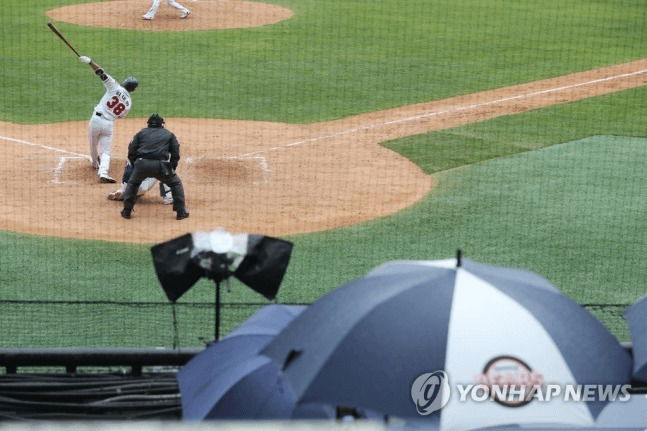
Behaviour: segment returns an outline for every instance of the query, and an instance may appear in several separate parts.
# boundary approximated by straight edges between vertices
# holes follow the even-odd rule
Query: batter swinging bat
[[[47,25],[76,55],[78,57],[80,57],[80,55],[77,51],[66,39],[55,26],[53,23],[49,22]]]

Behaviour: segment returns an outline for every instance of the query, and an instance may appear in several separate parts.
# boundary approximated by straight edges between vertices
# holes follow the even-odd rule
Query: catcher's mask
[[[138,81],[134,76],[130,76],[124,80],[121,85],[124,88],[129,92],[133,92],[137,87],[138,85]]]
[[[155,113],[150,116],[147,121],[148,127],[157,127],[155,128],[164,127],[165,120],[164,122],[164,120],[159,114]]]

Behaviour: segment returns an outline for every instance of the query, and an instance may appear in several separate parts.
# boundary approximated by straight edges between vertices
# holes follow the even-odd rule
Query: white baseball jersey
[[[128,91],[126,90],[109,75],[105,73],[103,83],[106,89],[106,92],[95,108],[95,111],[101,114],[103,118],[113,121],[117,119],[126,117],[131,107],[131,97]]]

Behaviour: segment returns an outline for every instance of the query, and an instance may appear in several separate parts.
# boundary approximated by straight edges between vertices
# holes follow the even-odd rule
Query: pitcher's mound
[[[190,9],[191,13],[189,17],[181,20],[179,11],[168,5],[167,0],[161,0],[160,6],[154,19],[149,21],[141,19],[150,6],[152,0],[115,0],[113,1],[77,4],[61,7],[47,12],[47,16],[56,21],[61,21],[86,26],[100,27],[118,29],[129,29],[149,31],[185,31],[238,28],[257,27],[276,23],[290,18],[293,14],[292,10],[276,5],[252,1],[236,0],[178,0],[180,4]]]

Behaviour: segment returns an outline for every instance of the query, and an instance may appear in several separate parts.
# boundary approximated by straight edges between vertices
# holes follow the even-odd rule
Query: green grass
[[[82,53],[91,56],[118,80],[132,74],[141,79],[131,116],[143,117],[153,112],[163,112],[167,116],[232,118],[294,122],[312,122],[498,87],[636,59],[645,56],[644,6],[636,1],[595,2],[580,0],[549,0],[517,3],[479,0],[324,0],[273,0],[296,11],[292,19],[273,25],[250,29],[167,33],[111,30],[57,23],[60,29]],[[0,120],[31,123],[86,119],[101,94],[101,84],[46,27],[45,10],[77,2],[70,0],[3,0],[4,12],[0,18],[1,97]]]
[[[440,174],[435,192],[417,205],[394,216],[348,228],[294,237],[295,251],[278,298],[282,302],[311,302],[335,287],[360,276],[372,267],[393,259],[434,259],[451,257],[459,247],[467,257],[494,264],[527,268],[546,276],[571,298],[583,304],[628,304],[643,295],[647,270],[642,263],[647,236],[647,202],[642,196],[647,184],[642,168],[647,161],[647,139],[598,136],[482,163],[467,169],[460,169]],[[2,268],[26,267],[25,262],[47,261],[46,274],[53,277],[42,299],[164,302],[164,297],[155,277],[147,247],[88,241],[60,240],[5,233],[0,236],[0,246],[14,252],[3,255]],[[159,306],[150,308],[133,306],[94,306],[103,312],[94,315],[92,306],[65,306],[65,319],[54,313],[62,334],[75,334],[71,340],[60,334],[58,343],[72,342],[80,337],[74,330],[79,321],[88,321],[100,328],[100,338],[85,339],[83,345],[101,342],[144,344],[170,342],[170,309]],[[198,309],[186,308],[181,315],[183,342],[194,345],[212,333],[212,312],[208,305]],[[1,281],[6,299],[34,299],[39,286],[30,286],[26,296],[24,279],[9,280],[3,273]],[[232,282],[231,291],[222,291],[225,302],[264,302],[261,297],[238,282]],[[213,286],[207,281],[200,281],[179,303],[213,301]],[[252,309],[230,305],[223,313],[225,332],[250,313]],[[620,338],[627,339],[626,329],[615,315],[605,321]],[[65,262],[77,261],[72,282],[63,280]],[[17,338],[33,343],[43,337],[43,331],[31,330]],[[23,305],[31,314],[53,308],[47,304]],[[47,325],[47,313],[43,311],[33,326]],[[48,242],[65,245],[62,257]],[[96,259],[97,253],[108,257],[103,260]]]
[[[412,136],[384,143],[385,146],[407,157],[429,174],[468,165],[495,158],[507,156],[521,152],[534,150],[558,143],[579,139],[594,135],[647,136],[647,123],[642,120],[647,113],[647,88],[641,87],[619,93],[595,97],[567,104],[562,104],[520,114],[500,117],[487,121],[435,132]]]
[[[354,227],[307,237],[297,242],[305,254],[316,253],[320,261],[337,262],[338,269],[328,276],[332,279],[348,279],[382,262],[394,259],[435,259],[451,257],[459,247],[470,258],[500,265],[528,268],[546,276],[571,298],[583,304],[628,304],[647,293],[644,286],[647,270],[642,263],[647,242],[647,201],[643,195],[647,184],[642,167],[647,161],[647,139],[600,136],[576,141],[479,164],[466,169],[459,169],[438,175],[438,185],[427,199],[395,216]],[[324,286],[321,273],[313,271],[306,262],[295,262],[294,273],[310,277],[299,285]],[[620,338],[627,339],[626,329],[618,314],[606,317],[606,322]],[[326,289],[321,287],[316,293],[323,294]]]
[[[540,79],[646,57],[644,18],[647,6],[638,1],[547,0],[540,2],[508,2],[487,0],[271,0],[295,10],[295,18],[275,25],[252,29],[171,33],[120,31],[56,23],[84,55],[90,55],[118,79],[134,73],[141,81],[130,116],[144,117],[155,111],[167,116],[249,119],[298,123],[319,121]],[[438,178],[433,193],[413,207],[392,216],[348,228],[292,237],[296,248],[278,299],[283,302],[309,302],[387,260],[447,258],[461,247],[468,257],[490,263],[531,268],[546,276],[581,303],[626,304],[642,296],[645,274],[639,258],[645,255],[644,140],[608,135],[647,137],[645,88],[626,91],[386,143]],[[59,239],[0,232],[0,300],[0,320],[9,333],[0,346],[168,346],[171,342],[170,311],[163,294],[154,275],[148,246]],[[0,31],[0,120],[27,123],[84,120],[103,92],[100,83],[47,28],[45,10],[78,2],[74,0],[3,0]],[[211,336],[213,285],[201,280],[180,302],[205,304],[178,308],[183,343],[196,346]],[[260,296],[234,281],[230,291],[223,292],[225,333],[253,310],[235,303],[264,302]],[[622,339],[627,335],[617,313],[605,320]],[[98,305],[81,304],[77,301],[105,301]],[[21,303],[26,300],[64,303]]]

